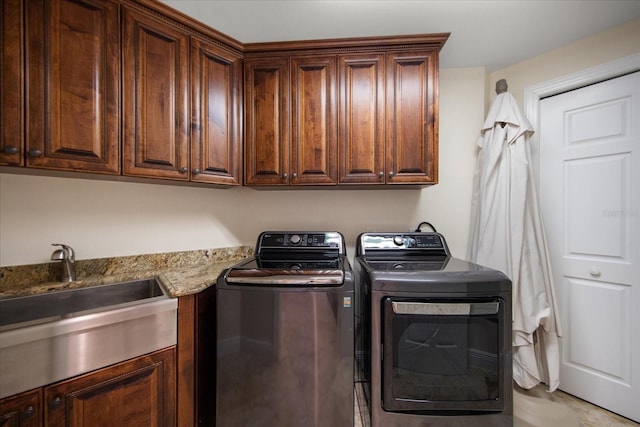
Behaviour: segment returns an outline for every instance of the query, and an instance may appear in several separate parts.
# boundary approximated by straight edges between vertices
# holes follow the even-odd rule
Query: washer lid
[[[340,258],[317,260],[266,260],[256,257],[229,269],[225,277],[225,281],[230,284],[276,286],[284,285],[297,286],[338,286],[343,284],[345,276],[344,269],[344,259]]]

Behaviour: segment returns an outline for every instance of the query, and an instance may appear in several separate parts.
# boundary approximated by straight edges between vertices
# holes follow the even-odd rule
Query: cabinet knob
[[[593,277],[599,277],[601,276],[601,272],[598,269],[592,268],[589,271],[590,275]]]
[[[62,397],[60,396],[56,396],[54,399],[49,402],[49,409],[52,410],[58,409],[62,404]]]
[[[382,171],[381,170],[378,174],[379,178],[383,178],[384,176],[384,172]]]
[[[32,157],[38,157],[42,156],[43,152],[40,150],[36,149],[32,149],[30,150],[29,151],[29,155]]]
[[[396,174],[392,171],[390,171],[388,175],[390,176],[388,177],[392,177]]]
[[[19,151],[17,147],[12,145],[8,145],[3,148],[3,152],[6,154],[15,154]]]
[[[297,173],[293,173],[292,176],[293,179],[296,179],[297,177]]]
[[[187,167],[183,167],[179,170],[181,171],[179,172],[184,174],[188,172],[188,168]]]
[[[26,408],[25,408],[21,415],[21,419],[25,420],[32,417],[35,413],[35,410],[33,406],[30,405]]]
[[[193,174],[196,175],[200,174],[201,172],[199,168],[195,168],[193,171]]]
[[[281,178],[286,180],[288,177],[288,175],[289,174],[285,173],[281,176],[283,177]]]

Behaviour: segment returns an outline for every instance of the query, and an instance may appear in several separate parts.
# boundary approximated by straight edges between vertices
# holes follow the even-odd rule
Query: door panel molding
[[[640,53],[638,53],[580,71],[524,88],[523,108],[525,115],[534,129],[539,129],[540,102],[542,98],[554,95],[591,84],[640,70]],[[534,132],[529,141],[531,152],[531,160],[538,189],[540,185],[539,179],[540,175],[539,170],[539,151],[540,141],[538,132]]]

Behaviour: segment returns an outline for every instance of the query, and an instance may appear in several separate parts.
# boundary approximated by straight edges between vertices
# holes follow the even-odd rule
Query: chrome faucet
[[[75,264],[75,253],[72,247],[64,244],[59,244],[55,243],[51,246],[61,246],[63,249],[57,249],[52,253],[51,258],[52,261],[62,261],[62,271],[60,281],[65,282],[70,282],[76,279]]]

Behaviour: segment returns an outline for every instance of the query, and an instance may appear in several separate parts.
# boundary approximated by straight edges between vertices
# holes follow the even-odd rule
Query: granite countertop
[[[57,278],[61,267],[59,263],[52,263],[0,268],[0,299],[82,287],[116,283],[145,278],[156,278],[169,296],[178,297],[195,294],[215,284],[217,278],[222,271],[252,254],[252,248],[244,246],[229,248],[221,248],[169,253],[131,256],[90,260],[80,260],[76,262],[76,280],[72,282],[59,282]]]

